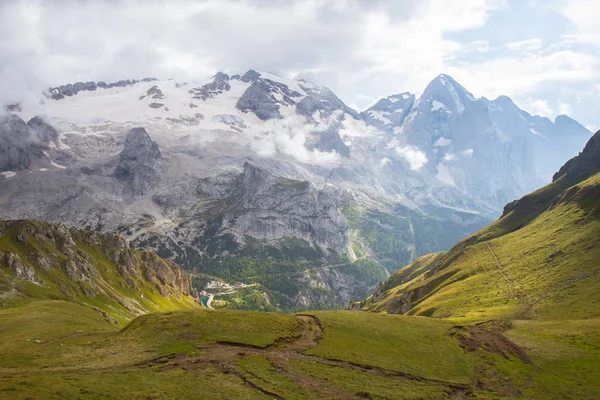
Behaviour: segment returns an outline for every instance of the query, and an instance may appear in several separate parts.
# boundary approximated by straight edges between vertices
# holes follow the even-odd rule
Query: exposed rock
[[[244,112],[253,112],[256,116],[262,120],[275,119],[279,119],[283,118],[279,111],[279,106],[274,98],[270,94],[270,86],[261,80],[258,80],[253,83],[238,100],[238,101],[235,107]]]
[[[337,128],[333,127],[329,127],[329,128],[322,132],[317,132],[318,140],[315,144],[309,147],[316,149],[320,151],[327,152],[335,151],[340,155],[344,157],[350,157],[350,148],[344,143],[339,134]]]
[[[305,116],[308,120],[312,121],[314,113],[318,111],[322,119],[330,117],[335,111],[340,110],[356,119],[360,119],[357,112],[344,104],[331,90],[325,87],[323,87],[318,90],[312,90],[305,88],[310,94],[297,104],[296,114]]]
[[[115,175],[118,179],[127,183],[127,189],[124,194],[135,196],[140,196],[146,194],[151,187],[160,179],[157,162],[161,158],[161,154],[157,144],[152,140],[144,128],[139,127],[132,129],[126,138],[124,148],[120,156],[120,160],[115,171]]]
[[[231,87],[228,82],[230,79],[228,75],[221,72],[219,72],[213,77],[213,81],[198,88],[193,88],[188,91],[193,95],[193,98],[205,100],[209,99],[221,94],[226,91],[228,91]]]
[[[0,121],[0,171],[17,171],[25,169],[29,167],[30,163],[29,144],[31,140],[31,135],[26,123],[18,115],[9,115]]]
[[[295,238],[303,240],[327,254],[331,249],[339,254],[346,254],[348,247],[348,227],[346,219],[339,211],[335,203],[326,193],[315,190],[310,183],[281,178],[250,163],[246,163],[238,188],[234,191],[232,205],[230,209],[231,220],[227,229],[238,237],[246,235],[263,240],[275,240],[285,238]]]
[[[250,82],[254,82],[259,79],[260,75],[259,73],[251,69],[250,69],[241,77],[241,81],[244,82],[248,83]]]
[[[150,103],[149,106],[151,108],[157,109],[163,107],[164,105],[164,103],[160,103],[152,102],[154,103]]]
[[[10,252],[6,253],[0,249],[0,260],[3,260],[6,264],[18,278],[26,280],[35,283],[43,283],[43,281],[36,275],[35,270],[32,266],[24,265],[21,258],[18,254]]]
[[[243,119],[235,115],[229,114],[217,114],[219,115],[215,115],[210,119],[214,122],[221,123],[232,126],[236,126],[245,127]]]
[[[106,82],[102,81],[95,82],[91,81],[85,82],[79,82],[72,84],[68,84],[49,88],[48,91],[47,96],[55,100],[60,100],[67,96],[69,97],[75,95],[82,91],[96,91],[97,88],[106,89],[117,87],[126,87],[140,82],[151,82],[156,80],[156,78],[145,78],[140,80],[135,79],[131,80],[129,79],[107,84]]]
[[[585,147],[581,153],[567,162],[553,177],[553,181],[555,181],[566,174],[569,178],[581,179],[600,171],[600,131],[597,131],[587,143]]]

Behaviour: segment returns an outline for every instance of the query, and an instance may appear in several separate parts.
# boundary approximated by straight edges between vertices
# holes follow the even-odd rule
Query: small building
[[[235,288],[242,288],[244,286],[242,282],[236,282],[235,284]]]

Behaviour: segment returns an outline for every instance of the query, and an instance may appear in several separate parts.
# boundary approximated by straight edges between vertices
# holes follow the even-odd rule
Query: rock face
[[[189,91],[195,99],[207,100],[208,99],[213,98],[229,90],[231,87],[229,83],[230,78],[228,75],[221,72],[219,72],[213,77],[213,81],[198,88],[194,88]]]
[[[282,117],[279,111],[279,107],[276,100],[269,95],[269,87],[264,81],[255,81],[244,93],[237,102],[236,107],[243,112],[253,112],[256,116],[262,120],[275,119],[281,119]]]
[[[111,83],[107,83],[103,81],[95,82],[91,81],[87,82],[79,82],[72,84],[63,85],[56,87],[52,87],[48,89],[47,97],[48,97],[54,100],[60,100],[65,98],[65,96],[70,97],[76,95],[82,91],[95,91],[99,88],[104,89],[108,89],[116,87],[124,87],[136,84],[140,82],[148,82],[155,81],[157,78],[144,78],[140,80],[134,79],[129,79]]]
[[[161,154],[157,144],[152,140],[144,128],[133,128],[127,136],[125,140],[125,146],[121,153],[119,162],[115,171],[115,175],[119,180],[123,181],[127,184],[125,193],[134,197],[146,194],[151,187],[160,179],[157,162],[161,158]]]
[[[247,235],[254,238],[269,241],[282,240],[286,238],[295,238],[303,241],[326,254],[332,251],[344,255],[348,250],[348,227],[346,219],[338,210],[334,200],[326,193],[315,190],[310,183],[280,178],[268,171],[247,162],[239,184],[228,200],[231,205],[226,212],[233,219],[226,229],[241,238]]]
[[[260,120],[279,119],[283,118],[280,112],[280,106],[291,106],[296,104],[298,98],[303,95],[284,84],[264,77],[255,71],[249,70],[240,80],[247,83],[252,82],[250,86],[237,101],[236,108],[243,112],[253,112]]]
[[[154,301],[150,298],[143,301],[143,293],[150,293],[154,291],[166,301],[171,300],[180,301],[193,294],[190,277],[171,261],[162,259],[153,253],[130,249],[124,238],[111,234],[99,234],[31,220],[0,221],[0,271],[15,277],[8,280],[10,288],[1,287],[0,296],[14,295],[21,296],[18,292],[18,280],[28,281],[43,286],[48,293],[54,291],[65,299],[74,301],[82,296],[94,297],[108,303],[108,307],[123,307],[127,312],[137,315],[155,310],[146,308]],[[193,305],[193,300],[189,298],[189,302]]]
[[[600,131],[598,131],[590,139],[581,153],[567,162],[553,177],[553,181],[555,181],[566,174],[573,179],[581,179],[590,176],[600,170]]]
[[[322,87],[317,90],[306,88],[309,94],[305,97],[297,104],[296,110],[296,114],[305,116],[307,119],[312,120],[315,112],[319,113],[320,118],[324,119],[328,118],[336,111],[340,111],[349,115],[358,120],[359,116],[357,112],[344,104],[331,90],[325,87]]]
[[[20,171],[29,167],[33,157],[44,157],[44,151],[48,150],[48,144],[56,140],[58,136],[57,131],[40,117],[35,117],[26,123],[17,115],[10,114],[0,120],[0,171]]]
[[[390,133],[394,133],[394,128],[402,125],[406,117],[411,110],[415,101],[415,95],[408,92],[390,96],[386,98],[380,99],[377,103],[360,114],[361,116],[369,125],[374,126],[383,131]]]
[[[26,124],[20,117],[14,115],[10,115],[0,122],[0,171],[17,171],[25,169],[29,166],[30,162],[29,146],[30,140],[29,130]]]

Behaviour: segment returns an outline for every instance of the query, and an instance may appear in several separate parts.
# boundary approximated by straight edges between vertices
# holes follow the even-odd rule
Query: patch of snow
[[[452,153],[446,153],[444,156],[444,161],[451,161],[456,159],[455,155]]]
[[[44,172],[47,171],[47,168],[41,168],[36,171]]]
[[[407,99],[410,98],[410,95],[405,93],[405,94],[402,95],[403,99]]]
[[[438,101],[434,100],[432,102],[432,106],[431,111],[444,110],[446,110],[446,108],[444,104]]]
[[[435,141],[434,146],[435,147],[445,147],[451,144],[451,139],[448,139],[444,137],[441,137]]]
[[[462,155],[469,158],[473,156],[474,150],[471,148],[469,148],[462,151],[461,152]]]
[[[407,146],[399,146],[395,148],[396,153],[406,159],[409,163],[412,170],[417,170],[423,167],[428,161],[425,153],[414,146],[409,145]]]
[[[387,125],[392,123],[392,121],[388,119],[385,115],[386,113],[379,111],[369,111],[369,116],[380,121]]]
[[[437,171],[436,178],[441,182],[448,185],[455,186],[457,186],[456,185],[447,166],[446,167],[443,163],[439,163],[437,167]]]
[[[383,167],[391,162],[392,161],[388,158],[385,158],[381,159],[380,163],[380,167]]]
[[[393,128],[393,133],[398,135],[403,133],[404,127],[402,126],[397,126]]]
[[[0,172],[0,175],[4,176],[6,178],[11,178],[15,176],[17,174],[13,171],[2,171],[4,172]]]
[[[528,130],[533,134],[537,136],[544,137],[544,135],[535,129],[531,128]]]
[[[399,146],[400,143],[398,139],[397,138],[393,138],[386,146],[386,149],[391,149],[396,147]]]
[[[398,97],[392,96],[394,97],[389,97],[388,100],[393,103],[395,103],[399,101],[400,99]]]
[[[57,168],[62,169],[66,169],[66,167],[56,163],[53,161],[51,161],[51,165]]]

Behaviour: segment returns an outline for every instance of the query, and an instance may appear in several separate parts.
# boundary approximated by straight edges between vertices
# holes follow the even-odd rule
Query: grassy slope
[[[110,250],[97,244],[87,244],[76,240],[76,248],[89,259],[92,266],[96,268],[100,276],[93,279],[93,285],[87,282],[75,282],[69,279],[62,265],[70,259],[52,245],[51,241],[40,241],[38,234],[28,234],[25,240],[18,240],[17,236],[29,226],[42,230],[50,225],[36,221],[21,221],[12,226],[0,236],[0,251],[10,252],[18,255],[25,265],[33,267],[37,276],[44,281],[43,285],[16,278],[10,269],[0,259],[0,292],[7,292],[14,287],[10,297],[39,299],[44,300],[66,300],[96,308],[108,314],[115,321],[121,324],[127,323],[141,313],[192,308],[197,306],[194,299],[179,292],[163,297],[154,282],[149,282],[144,276],[134,279],[136,287],[130,287],[123,276],[118,273],[117,267],[109,255]],[[38,256],[42,256],[56,264],[48,270],[41,268],[37,261]],[[133,254],[143,254],[134,249]],[[91,296],[85,292],[95,292]]]
[[[196,310],[149,314],[139,317],[120,330],[86,307],[65,301],[27,301],[7,304],[0,311],[0,398],[169,399],[173,398],[242,399],[312,399],[321,398],[344,399],[446,399],[454,395],[482,399],[497,399],[520,395],[524,398],[570,398],[593,399],[600,395],[598,378],[594,373],[598,355],[592,349],[600,343],[600,333],[596,321],[587,320],[587,325],[548,325],[542,331],[525,320],[509,332],[510,338],[526,345],[536,366],[525,363],[511,355],[493,353],[484,346],[475,351],[464,351],[455,333],[462,329],[449,321],[428,318],[368,313],[323,311],[314,313],[323,329],[323,335],[317,346],[297,354],[285,349],[278,350],[280,340],[298,337],[301,324],[295,316],[257,312]],[[218,341],[241,343],[240,347],[226,356],[227,346],[217,352],[217,362],[204,361],[212,344]],[[559,343],[553,338],[566,330],[573,335]],[[266,350],[244,349],[244,345],[264,347],[270,345]]]
[[[520,209],[512,211],[498,222],[466,239],[440,259],[437,255],[422,259],[406,270],[432,271],[394,287],[393,283],[401,281],[400,272],[375,295],[363,302],[364,308],[374,311],[390,310],[400,295],[412,293],[410,314],[468,320],[508,318],[561,319],[566,315],[571,319],[600,317],[600,294],[596,289],[600,283],[600,216],[597,200],[600,189],[600,173],[566,190],[560,180],[531,195],[545,198],[544,205],[553,204],[534,219],[527,219]],[[535,204],[540,202],[531,201],[532,207],[544,207]],[[496,263],[495,252],[501,267]]]

